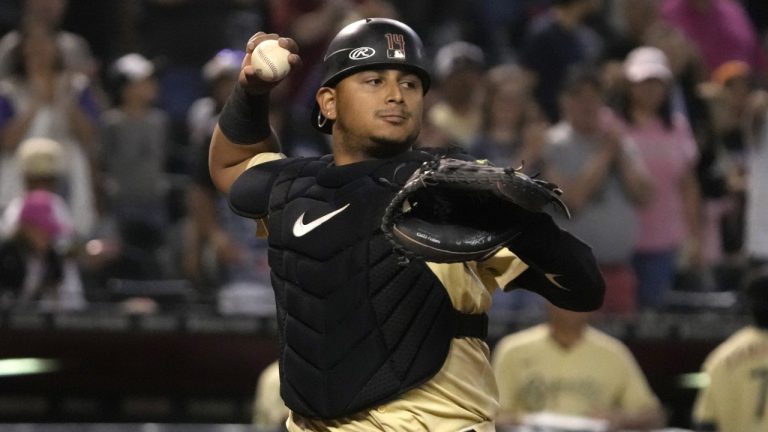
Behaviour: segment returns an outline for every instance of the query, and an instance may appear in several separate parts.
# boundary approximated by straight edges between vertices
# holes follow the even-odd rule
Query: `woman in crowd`
[[[670,93],[674,80],[666,55],[656,47],[644,46],[631,51],[624,64],[624,71],[628,84],[625,94],[620,99],[618,110],[623,120],[623,127],[630,138],[634,140],[653,180],[654,197],[639,211],[639,229],[633,262],[638,280],[638,307],[642,309],[657,309],[663,307],[666,293],[672,288],[681,253],[687,245],[689,264],[696,266],[701,261],[700,232],[700,191],[695,169],[698,158],[698,149],[688,121],[683,114],[673,110]]]

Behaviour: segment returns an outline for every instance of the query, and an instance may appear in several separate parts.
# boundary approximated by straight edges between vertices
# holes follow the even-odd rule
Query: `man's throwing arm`
[[[258,77],[251,63],[251,54],[258,44],[269,39],[276,39],[282,47],[290,51],[288,60],[292,67],[300,65],[301,60],[297,54],[299,48],[291,38],[279,38],[278,35],[258,32],[248,41],[238,81],[222,111],[212,137],[209,155],[209,167],[212,180],[221,192],[228,193],[232,184],[248,166],[252,158],[260,153],[279,152],[280,145],[269,124],[269,93],[280,81],[267,82]]]

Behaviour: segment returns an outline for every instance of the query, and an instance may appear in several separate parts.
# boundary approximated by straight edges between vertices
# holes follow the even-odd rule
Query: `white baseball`
[[[289,51],[279,45],[277,40],[270,39],[262,42],[253,50],[251,57],[251,65],[258,76],[265,81],[271,82],[280,80],[286,76],[290,70],[290,65],[288,61]]]

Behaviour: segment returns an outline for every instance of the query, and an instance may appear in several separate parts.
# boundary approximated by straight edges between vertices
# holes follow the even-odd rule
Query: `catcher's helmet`
[[[326,51],[323,62],[321,87],[333,87],[344,78],[363,70],[381,68],[401,68],[414,72],[421,80],[425,94],[429,88],[431,79],[428,70],[423,44],[420,38],[413,29],[401,22],[385,18],[366,18],[347,25],[333,38]],[[320,114],[319,107],[315,102],[311,120],[314,127],[323,132],[330,134],[332,123]]]

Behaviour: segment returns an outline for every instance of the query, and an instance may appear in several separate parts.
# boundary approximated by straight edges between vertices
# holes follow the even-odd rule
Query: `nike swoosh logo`
[[[571,291],[570,289],[565,287],[559,283],[557,282],[555,278],[560,276],[562,275],[551,273],[545,273],[545,277],[554,285],[561,289],[562,289],[566,291]]]
[[[295,237],[301,237],[305,235],[343,211],[351,204],[348,204],[332,212],[320,217],[309,223],[305,224],[303,220],[305,213],[302,213],[295,223],[293,227],[293,233]]]

